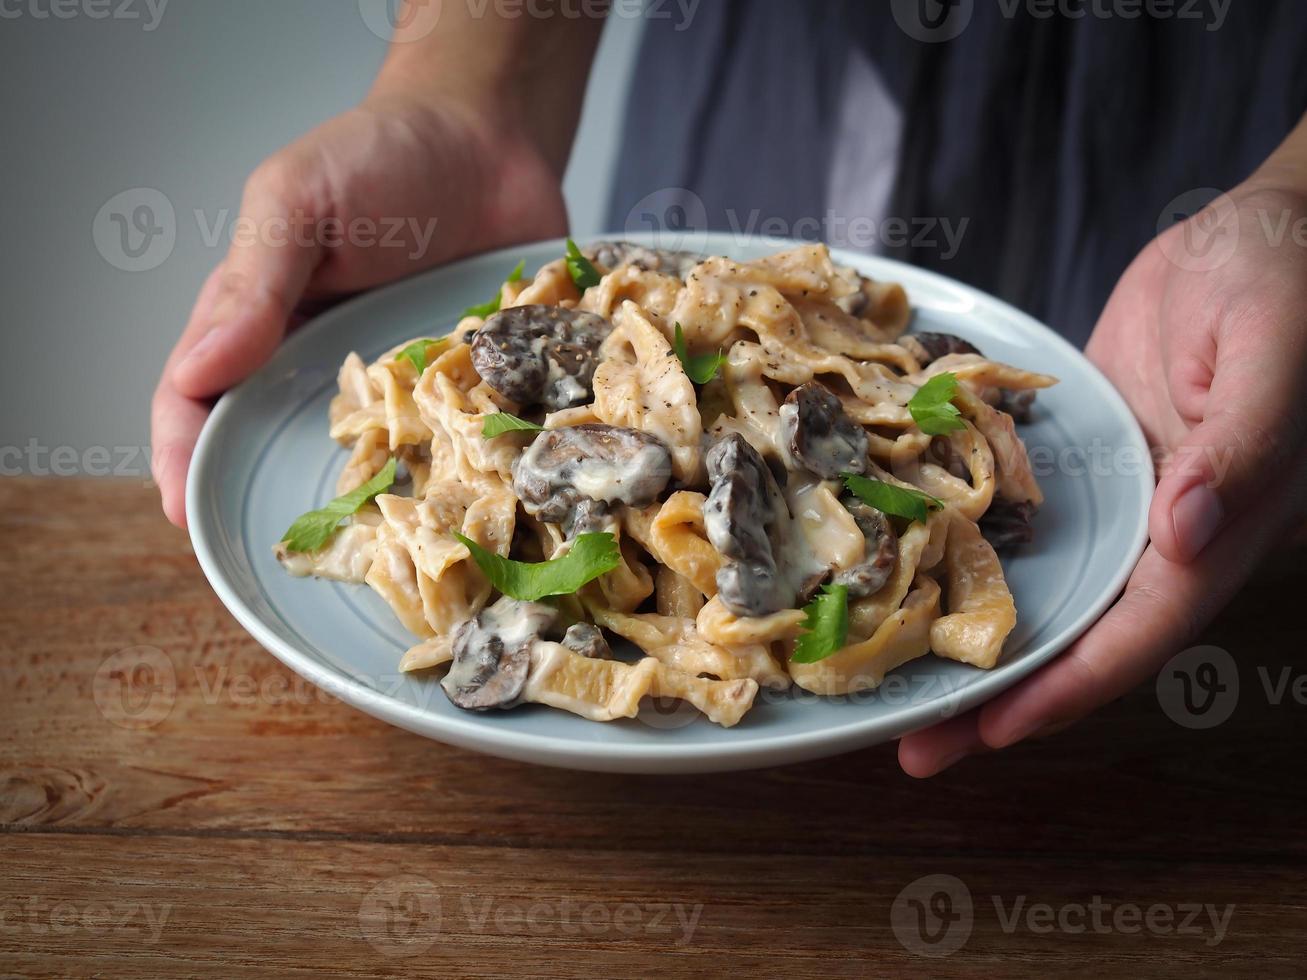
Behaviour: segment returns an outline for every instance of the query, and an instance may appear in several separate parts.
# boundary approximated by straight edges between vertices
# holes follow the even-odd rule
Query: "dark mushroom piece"
[[[616,520],[608,504],[602,501],[586,498],[579,501],[574,508],[560,524],[567,539],[571,539],[581,533],[612,531]]]
[[[968,353],[983,356],[980,350],[970,343],[952,334],[933,332],[908,334],[899,341],[911,351],[925,366],[946,355]],[[1005,389],[986,396],[986,400],[993,402],[998,409],[1007,413],[1017,422],[1023,424],[1030,421],[1037,392],[1032,390],[1014,391]]]
[[[1015,502],[995,498],[978,523],[981,533],[996,551],[1009,551],[1033,540],[1032,521],[1037,509],[1035,505],[1028,501]]]
[[[559,612],[554,608],[543,604],[519,601],[505,596],[459,627],[454,636],[452,665],[441,684],[452,703],[461,708],[472,710],[512,707],[520,696],[529,672],[531,648],[542,632],[553,623]]]
[[[942,357],[952,354],[981,354],[980,350],[969,342],[952,334],[940,332],[919,332],[906,335],[904,339],[910,339],[920,345],[926,356],[922,364],[929,364]]]
[[[874,594],[884,585],[893,571],[898,559],[898,539],[886,515],[853,495],[845,495],[840,501],[850,513],[866,541],[864,560],[854,567],[837,572],[833,578],[834,584],[847,586],[851,597],[862,598]]]
[[[601,630],[595,625],[584,623],[575,623],[567,629],[561,642],[563,646],[576,653],[591,659],[612,659],[611,650]]]
[[[514,464],[513,489],[528,513],[544,521],[575,528],[601,523],[606,513],[605,505],[618,502],[640,507],[653,502],[671,477],[671,454],[658,439],[640,430],[598,423],[548,430],[540,434]]]
[[[599,347],[613,328],[602,316],[579,310],[543,305],[526,305],[503,310],[491,316],[476,332],[471,341],[471,360],[480,377],[500,394],[523,406],[541,405],[551,412],[588,403],[593,397],[593,379]]]
[[[865,429],[847,416],[840,400],[820,383],[812,381],[795,388],[786,398],[780,409],[780,432],[785,453],[794,467],[804,469],[823,479],[836,479],[844,472],[861,473],[866,470],[869,440]]]
[[[705,527],[710,542],[727,560],[716,576],[719,597],[728,610],[738,616],[762,616],[794,606],[795,591],[778,570],[774,547],[786,532],[788,510],[769,468],[755,449],[738,434],[731,434],[711,448],[705,460],[712,491],[704,508]]]
[[[1036,400],[1036,390],[1024,390],[1018,391],[1005,389],[1000,392],[996,407],[1010,415],[1017,424],[1025,424],[1031,421],[1034,404]]]
[[[643,270],[674,277],[684,280],[693,268],[703,261],[703,257],[697,253],[648,247],[625,241],[601,241],[583,248],[583,254],[594,263],[608,270],[614,269],[621,265],[629,263]]]

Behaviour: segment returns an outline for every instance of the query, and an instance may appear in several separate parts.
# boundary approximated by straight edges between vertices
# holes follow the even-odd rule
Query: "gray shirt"
[[[715,230],[786,235],[893,255],[969,282],[1029,311],[1077,343],[1084,343],[1118,277],[1152,236],[1250,175],[1307,110],[1307,5],[1298,0],[950,0],[708,0],[690,20],[650,18],[637,67],[610,216],[617,229],[681,222]]]

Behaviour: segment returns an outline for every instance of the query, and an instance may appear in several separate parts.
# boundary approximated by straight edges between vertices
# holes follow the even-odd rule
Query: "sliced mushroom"
[[[544,305],[526,305],[507,309],[494,314],[477,330],[471,341],[471,359],[480,377],[503,396],[524,406],[541,405],[551,412],[588,403],[593,397],[592,383],[599,347],[613,328],[602,316],[583,311]]]
[[[996,407],[1010,415],[1016,423],[1023,424],[1030,422],[1036,397],[1036,390],[1001,390]]]
[[[643,506],[653,502],[669,482],[672,462],[668,450],[653,436],[635,429],[598,423],[588,424],[549,430],[539,435],[514,465],[514,491],[529,514],[549,523],[576,524],[581,517],[586,523],[603,515],[594,508],[582,505],[587,501]]]
[[[705,528],[711,544],[728,560],[717,573],[716,581],[722,603],[736,616],[761,616],[794,606],[795,590],[778,571],[775,555],[775,542],[785,534],[789,514],[773,475],[756,450],[741,436],[733,433],[715,445],[705,458],[711,489],[704,511]]]
[[[928,365],[942,357],[954,354],[972,354],[984,356],[979,349],[969,342],[952,334],[936,332],[925,332],[906,335],[899,340],[923,365]],[[1030,421],[1037,392],[1033,390],[1012,391],[989,388],[980,392],[982,399],[1009,414],[1017,423],[1026,423]]]
[[[951,354],[981,354],[979,349],[964,339],[948,333],[938,332],[916,332],[901,338],[901,342],[914,342],[921,347],[926,357],[918,359],[924,364],[929,364],[942,357]]]
[[[996,551],[1008,551],[1033,540],[1032,521],[1037,508],[1030,501],[1014,502],[996,498],[978,523],[982,534]]]
[[[624,264],[631,264],[643,270],[683,279],[687,277],[692,269],[703,261],[703,256],[693,252],[653,248],[626,241],[601,241],[584,248],[582,253],[594,263],[610,271]]]
[[[841,501],[851,514],[866,540],[865,559],[856,566],[836,572],[833,583],[847,586],[851,597],[861,598],[872,595],[884,585],[893,571],[898,559],[898,538],[885,514],[856,497],[847,494]]]
[[[612,659],[611,650],[599,627],[585,623],[577,623],[568,628],[561,642],[563,646],[581,655],[591,659]]]
[[[565,536],[569,539],[584,533],[593,532],[613,531],[616,521],[608,504],[604,502],[586,498],[579,501],[575,507],[561,523]]]
[[[780,430],[784,451],[794,468],[807,470],[822,479],[837,479],[842,472],[863,473],[867,467],[868,437],[865,429],[847,416],[839,399],[820,383],[812,381],[795,388],[786,398],[780,409]]]
[[[519,601],[505,596],[459,627],[452,643],[453,662],[441,684],[450,700],[459,707],[471,710],[512,707],[520,696],[529,671],[532,645],[559,615],[555,608],[537,603]]]

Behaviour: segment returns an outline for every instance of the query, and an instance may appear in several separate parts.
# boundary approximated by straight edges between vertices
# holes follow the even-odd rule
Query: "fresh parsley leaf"
[[[956,375],[950,372],[944,372],[933,377],[920,387],[910,400],[907,407],[921,431],[930,435],[944,435],[964,428],[959,409],[950,401],[956,393],[958,384]]]
[[[498,591],[515,599],[533,601],[548,597],[573,594],[588,582],[617,567],[622,561],[615,536],[607,532],[586,532],[577,536],[568,552],[559,558],[539,563],[522,562],[502,557],[457,532],[453,535],[469,549],[475,562]]]
[[[488,439],[513,431],[539,432],[544,431],[544,427],[535,423],[519,418],[511,414],[501,411],[487,416],[483,424],[482,437]]]
[[[374,477],[354,490],[336,498],[322,508],[300,515],[283,536],[283,541],[291,552],[313,551],[322,547],[331,537],[341,520],[353,514],[376,496],[387,491],[394,483],[396,471],[396,460],[392,457]]]
[[[805,631],[798,638],[791,661],[802,664],[819,662],[834,654],[844,646],[848,633],[848,587],[844,585],[824,585],[822,591],[804,609],[806,617],[803,627]]]
[[[470,306],[464,310],[464,316],[474,316],[485,319],[498,312],[501,306],[503,290],[501,286],[496,292],[493,298],[487,303]],[[523,278],[524,260],[520,260],[508,277],[507,282],[518,282]]]
[[[443,345],[447,337],[435,339],[425,338],[416,340],[403,349],[397,356],[397,360],[402,359],[409,360],[420,379],[427,366],[427,349],[433,345]]]
[[[674,349],[687,375],[694,384],[704,385],[715,378],[725,358],[721,350],[713,354],[689,355],[682,326],[677,321],[675,328]]]
[[[573,240],[569,238],[566,241],[566,262],[569,273],[577,288],[582,292],[600,282],[601,277],[594,265],[583,255]]]
[[[930,510],[941,508],[944,504],[941,500],[925,493],[845,472],[842,476],[846,488],[864,502],[888,515],[925,523]]]
[[[502,298],[502,286],[488,302],[467,307],[462,314],[466,317],[477,317],[485,319],[499,311]]]

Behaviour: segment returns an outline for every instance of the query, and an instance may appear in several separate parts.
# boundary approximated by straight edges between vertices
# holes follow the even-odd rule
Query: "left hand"
[[[899,762],[908,775],[927,778],[974,752],[1008,747],[1029,737],[1058,731],[1148,678],[1188,643],[1246,582],[1261,559],[1307,509],[1307,247],[1300,243],[1307,224],[1307,195],[1254,181],[1235,190],[1198,216],[1168,230],[1146,248],[1121,278],[1085,350],[1125,397],[1154,448],[1160,478],[1149,512],[1150,542],[1117,603],[1065,653],[981,708],[901,739]]]

